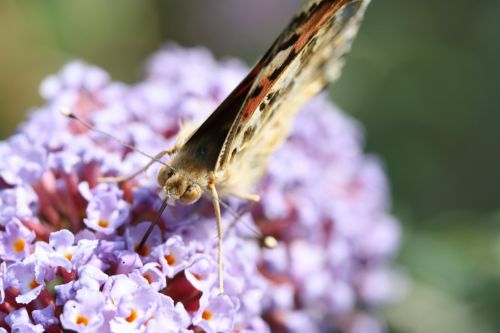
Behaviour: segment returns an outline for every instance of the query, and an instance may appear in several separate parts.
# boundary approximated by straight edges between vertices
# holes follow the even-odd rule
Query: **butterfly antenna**
[[[163,201],[161,206],[154,219],[151,223],[145,234],[143,236],[137,248],[137,253],[141,253],[142,249],[150,235],[160,219],[164,211],[168,205],[168,197],[166,197]]]
[[[222,200],[218,199],[220,206],[224,207],[228,212],[231,215],[235,218],[239,218],[240,216],[230,205]],[[212,195],[212,194],[210,190],[207,190],[202,187],[202,190],[209,194],[211,197]]]
[[[274,237],[270,235],[265,235],[259,230],[252,225],[244,224],[247,228],[255,234],[255,238],[259,240],[262,245],[266,248],[271,249],[275,248],[278,244],[278,240]],[[247,207],[245,207],[226,229],[226,233],[231,232],[236,226],[238,222],[240,222],[241,217],[248,213],[254,208],[255,202],[251,202]]]
[[[124,146],[152,160],[170,168],[173,170],[174,168],[162,161],[158,158],[147,153],[117,137],[96,127],[87,121],[81,118],[72,112],[67,108],[60,108],[60,113],[69,118],[77,121],[84,126],[90,130],[96,132],[112,139]]]
[[[233,216],[234,218],[230,225],[226,228],[226,232],[228,233],[233,230],[244,215],[250,212],[253,208],[255,204],[255,202],[251,202],[251,203],[247,205],[244,209],[235,216]],[[262,233],[257,229],[247,224],[245,226],[251,231],[255,234],[255,236],[259,238],[262,237]]]

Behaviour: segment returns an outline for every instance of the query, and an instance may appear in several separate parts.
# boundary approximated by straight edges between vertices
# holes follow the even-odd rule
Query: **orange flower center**
[[[99,220],[97,224],[101,227],[105,228],[109,226],[109,221],[107,220]]]
[[[144,274],[143,277],[147,280],[150,285],[153,281],[152,277],[148,274]]]
[[[131,309],[131,313],[130,314],[126,319],[126,321],[130,323],[133,322],[137,319],[138,315],[138,313],[134,310],[136,309]]]
[[[24,239],[21,238],[14,241],[12,246],[15,252],[19,253],[20,252],[24,250],[25,246],[26,243]]]
[[[174,256],[170,254],[166,255],[164,257],[167,262],[170,266],[175,264],[176,262],[176,260]]]
[[[193,276],[198,280],[201,281],[203,278],[203,276],[199,274],[195,274],[194,272]]]
[[[29,285],[30,289],[34,289],[38,287],[39,285],[34,278],[30,283]]]
[[[80,325],[83,324],[85,326],[87,326],[89,322],[89,321],[88,317],[87,317],[83,315],[78,315],[76,319],[76,324]]]
[[[204,310],[202,314],[202,317],[203,319],[208,321],[212,319],[213,315],[209,310]]]
[[[144,245],[143,246],[139,252],[138,249],[138,245],[135,246],[135,250],[139,255],[145,257],[143,256],[147,256],[149,254],[149,250],[147,245],[146,244]]]

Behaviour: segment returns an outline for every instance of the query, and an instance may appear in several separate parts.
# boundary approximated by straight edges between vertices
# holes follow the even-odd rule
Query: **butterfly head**
[[[203,193],[201,186],[174,170],[169,166],[163,166],[159,172],[157,178],[158,182],[162,188],[162,193],[168,197],[179,201],[184,204],[192,204],[199,200]]]

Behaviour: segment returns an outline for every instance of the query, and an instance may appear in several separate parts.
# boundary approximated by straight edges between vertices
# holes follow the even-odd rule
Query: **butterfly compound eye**
[[[157,180],[160,186],[164,186],[167,180],[168,179],[172,176],[174,172],[170,167],[166,166],[163,166],[158,173],[157,178]]]
[[[195,184],[192,184],[188,186],[186,190],[179,199],[184,204],[190,204],[194,203],[201,197],[202,193],[202,191],[199,185]]]

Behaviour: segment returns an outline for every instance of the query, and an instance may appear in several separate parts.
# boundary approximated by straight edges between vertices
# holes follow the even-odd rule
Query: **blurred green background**
[[[373,0],[341,80],[331,88],[334,101],[363,122],[367,135],[367,150],[380,155],[385,162],[392,185],[395,212],[404,224],[404,240],[397,264],[412,277],[412,288],[406,299],[385,311],[391,332],[500,332],[500,223],[499,204],[500,134],[500,92],[500,2],[496,0],[440,0]],[[141,79],[141,67],[148,56],[169,39],[186,46],[205,45],[218,56],[236,56],[252,63],[264,52],[299,5],[300,0],[217,0],[149,1],[123,0],[119,2],[91,0],[79,1],[25,1],[1,0],[0,5],[0,139],[10,135],[29,109],[42,103],[37,87],[44,76],[56,72],[69,59],[80,58],[105,68],[114,79],[133,83]]]

